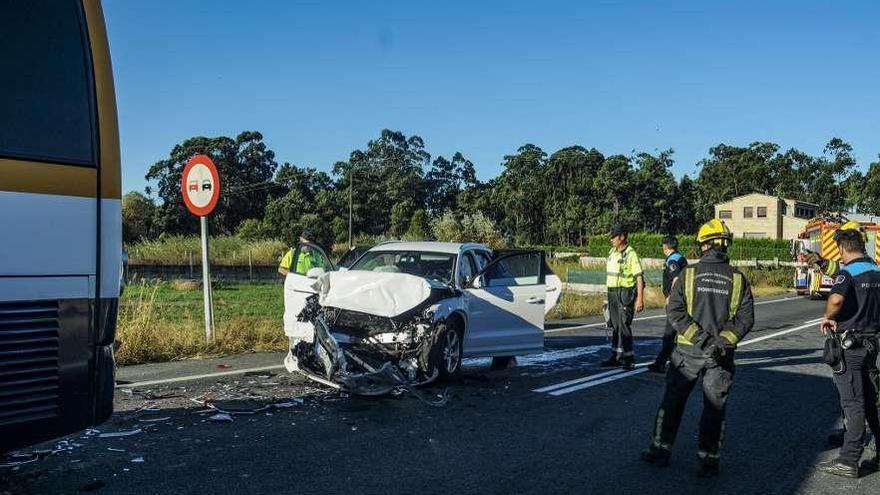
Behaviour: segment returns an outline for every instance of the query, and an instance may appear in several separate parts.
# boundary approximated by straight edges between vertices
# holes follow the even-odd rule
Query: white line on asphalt
[[[231,371],[184,376],[165,379],[120,384],[115,387],[119,389],[141,387],[180,382],[197,380],[201,379],[235,375],[248,373],[274,370],[284,368],[283,365],[270,366],[254,368],[250,368]]]
[[[533,392],[543,393],[573,385],[602,378],[607,376],[619,374],[624,371],[620,369],[614,369],[612,370],[594,375],[590,375],[576,379],[571,380],[547,386],[533,390]]]
[[[597,380],[549,392],[549,395],[556,396],[564,395],[569,393],[599,385],[643,373],[648,371],[646,367],[629,371]]]
[[[777,332],[771,334],[765,335],[741,342],[738,346],[743,346],[758,342],[804,329],[813,326],[822,321],[822,317],[818,319],[809,321],[802,325],[794,328],[784,330]]]
[[[584,329],[602,327],[606,325],[603,321],[598,323],[594,323],[546,330],[544,332],[545,334]],[[761,305],[803,299],[803,297],[787,297],[785,298],[775,299],[756,302],[755,305]],[[636,318],[632,321],[642,321],[655,319],[666,318],[665,313],[660,315],[655,315],[644,317]]]
[[[544,392],[549,391],[549,395],[556,396],[563,395],[636,375],[647,371],[647,369],[643,368],[622,373],[606,372],[581,378],[546,386],[540,389],[532,390],[535,392]],[[741,342],[739,347],[751,344],[772,338],[791,333],[814,326],[822,320],[822,318],[810,320],[799,326]],[[648,361],[635,365],[639,368],[650,364]]]

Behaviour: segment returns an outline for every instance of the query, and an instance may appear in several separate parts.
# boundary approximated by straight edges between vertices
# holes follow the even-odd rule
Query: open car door
[[[317,277],[326,272],[333,270],[333,266],[325,252],[316,245],[301,243],[292,250],[291,265],[284,284],[284,313],[283,317],[284,331],[288,337],[310,341],[313,340],[314,330],[312,323],[297,321],[297,316],[304,308],[308,297],[316,293],[312,287]]]
[[[544,320],[546,296],[545,281],[546,277],[544,255],[542,251],[520,251],[500,254],[477,274],[465,290],[469,313],[468,330],[465,336],[465,354],[474,354],[500,356],[511,356],[544,351]]]

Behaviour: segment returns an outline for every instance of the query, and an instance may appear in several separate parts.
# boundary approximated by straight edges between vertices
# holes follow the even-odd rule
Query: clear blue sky
[[[550,152],[573,143],[596,148],[607,154],[675,149],[675,175],[692,174],[709,147],[720,142],[741,145],[763,139],[817,154],[830,137],[840,136],[853,145],[861,167],[875,160],[880,150],[880,1],[582,1],[304,2],[288,1],[104,0],[114,65],[120,121],[125,190],[142,189],[148,166],[167,155],[173,145],[193,135],[233,135],[242,130],[260,130],[279,160],[326,170],[387,127],[423,137],[432,156],[462,152],[474,162],[483,181],[500,173],[502,157],[529,141]]]

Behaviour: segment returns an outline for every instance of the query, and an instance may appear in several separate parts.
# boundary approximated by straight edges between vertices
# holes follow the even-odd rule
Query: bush
[[[284,242],[275,239],[248,241],[236,236],[211,236],[210,241],[210,263],[221,265],[247,265],[249,257],[252,263],[259,265],[275,265],[289,248]],[[180,265],[188,264],[191,257],[195,263],[200,263],[201,255],[200,237],[195,236],[163,236],[156,240],[139,242],[128,247],[130,264]]]
[[[778,257],[781,260],[786,260],[790,257],[789,242],[784,240],[736,238],[729,250],[730,259],[751,259],[770,260]],[[628,241],[642,258],[663,258],[662,245],[663,234],[641,233],[631,233]],[[588,243],[588,252],[590,256],[606,257],[611,248],[610,239],[606,236],[591,236]],[[688,257],[694,258],[698,257],[696,244],[693,235],[678,235],[680,250]]]

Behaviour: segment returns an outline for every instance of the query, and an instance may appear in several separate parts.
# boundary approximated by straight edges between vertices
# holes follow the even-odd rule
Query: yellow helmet
[[[856,221],[851,220],[846,222],[837,229],[834,238],[837,242],[837,233],[846,230],[856,230],[860,232],[864,242],[867,242],[867,234],[865,229],[860,223]]]
[[[712,219],[701,226],[698,232],[696,240],[700,244],[709,243],[724,246],[729,246],[733,240],[733,234],[724,222],[719,219]]]

